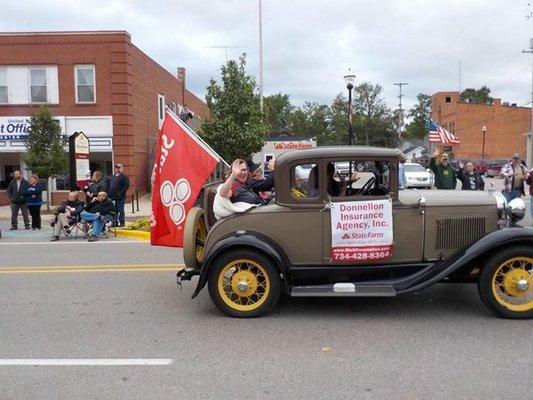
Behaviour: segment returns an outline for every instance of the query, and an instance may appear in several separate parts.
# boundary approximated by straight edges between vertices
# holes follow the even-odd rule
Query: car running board
[[[294,286],[291,291],[291,296],[294,297],[392,297],[396,296],[396,291],[392,285],[355,284],[347,282],[338,283],[325,285],[299,286]]]

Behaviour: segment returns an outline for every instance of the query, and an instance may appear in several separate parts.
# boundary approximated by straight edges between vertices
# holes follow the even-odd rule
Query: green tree
[[[285,94],[278,93],[264,98],[264,105],[270,130],[270,134],[288,133],[289,127],[289,119],[294,107],[290,102],[290,96]]]
[[[264,121],[264,117],[259,105],[259,97],[256,90],[256,84],[254,78],[246,73],[245,68],[247,55],[243,54],[238,60],[230,60],[221,67],[221,85],[212,78],[207,89],[206,101],[209,109],[211,118],[200,126],[200,134],[228,163],[237,158],[249,158],[263,147],[268,130],[268,126]]]
[[[478,89],[468,88],[462,91],[460,97],[461,101],[464,101],[469,103],[478,104],[486,104],[490,105],[493,101],[493,99],[490,95],[491,90],[485,85]]]
[[[327,116],[328,118],[328,106],[314,102],[305,102],[303,107],[298,107],[294,109],[289,118],[289,130],[293,136],[299,137],[320,136],[326,133],[329,126]]]
[[[327,113],[328,129],[318,136],[318,145],[346,145],[349,143],[348,132],[349,127],[347,98],[340,92],[334,99]],[[352,122],[354,122],[355,116],[353,116]]]
[[[67,170],[68,161],[64,147],[66,144],[66,138],[62,136],[60,124],[54,119],[50,110],[44,106],[40,106],[32,115],[30,121],[29,132],[25,139],[27,151],[23,157],[30,170],[41,178],[53,178]],[[47,209],[50,210],[50,185],[48,185],[47,196]]]
[[[428,95],[420,93],[417,96],[418,103],[411,108],[408,114],[408,117],[411,121],[406,125],[405,132],[405,138],[422,139],[427,135],[428,131],[426,127],[426,122],[431,118],[432,104],[432,98]]]
[[[361,144],[378,146],[395,147],[398,143],[396,128],[397,124],[395,120],[392,112],[387,106],[382,96],[382,87],[378,84],[373,84],[368,82],[364,82],[354,88],[354,103],[355,117],[353,121],[356,143]]]

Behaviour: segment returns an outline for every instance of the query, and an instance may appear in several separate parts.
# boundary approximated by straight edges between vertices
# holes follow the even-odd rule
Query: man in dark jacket
[[[14,173],[14,179],[8,184],[7,193],[11,203],[11,230],[18,230],[18,216],[19,210],[21,211],[26,229],[31,229],[30,225],[26,194],[29,188],[29,182],[23,178],[20,170],[16,170]]]
[[[108,192],[109,198],[113,201],[116,210],[116,214],[114,224],[117,226],[125,226],[125,210],[124,212],[127,189],[128,190],[130,185],[128,176],[123,172],[123,164],[116,164],[115,167],[114,174],[111,179]]]
[[[483,179],[481,175],[474,169],[474,165],[471,161],[466,164],[466,170],[465,170],[463,161],[459,161],[459,169],[457,173],[457,177],[462,183],[462,190],[479,190],[483,191],[485,184]]]
[[[53,229],[54,233],[51,241],[58,241],[62,230],[70,234],[70,227],[80,220],[80,215],[84,208],[84,203],[78,200],[78,194],[75,192],[70,192],[66,201],[62,202],[56,211],[56,216],[53,223]]]
[[[456,173],[452,166],[449,163],[449,159],[447,154],[442,154],[441,161],[439,164],[436,159],[441,155],[441,150],[442,149],[438,148],[434,153],[434,157],[431,158],[430,163],[430,168],[433,172],[435,176],[435,185],[437,189],[451,190],[455,190],[456,186]]]
[[[113,203],[109,200],[106,192],[101,192],[96,196],[94,197],[92,201],[87,204],[81,214],[82,220],[86,222],[92,222],[93,225],[92,230],[92,234],[89,238],[90,243],[91,242],[97,241],[99,236],[102,232],[105,222],[113,220],[113,214],[115,210]]]

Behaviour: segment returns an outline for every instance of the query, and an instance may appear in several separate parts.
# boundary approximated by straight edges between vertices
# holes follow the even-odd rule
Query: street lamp
[[[484,160],[485,152],[485,138],[487,129],[486,126],[483,126],[482,129],[482,147],[481,160]]]
[[[352,74],[347,74],[349,75],[344,76],[345,83],[348,90],[348,106],[349,128],[349,145],[353,145],[354,143],[352,124],[352,92],[355,82],[355,80],[356,76]]]

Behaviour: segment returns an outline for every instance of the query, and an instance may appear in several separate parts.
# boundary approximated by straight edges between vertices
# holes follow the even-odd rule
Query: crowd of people
[[[114,226],[120,227],[125,225],[125,206],[126,194],[129,188],[129,178],[124,172],[123,164],[116,164],[114,168],[114,174],[110,177],[105,176],[101,171],[94,171],[89,184],[81,190],[69,192],[66,199],[56,209],[52,220],[53,234],[51,241],[58,241],[62,233],[68,236],[77,224],[81,224],[81,228],[86,236],[89,231],[88,240],[92,242],[97,241],[108,223]],[[43,202],[42,194],[43,189],[36,174],[31,175],[29,181],[23,178],[21,171],[17,170],[14,174],[14,178],[8,185],[7,192],[11,206],[11,230],[18,230],[18,215],[21,213],[25,229],[40,230],[42,226],[41,221],[41,209]],[[79,198],[83,192],[87,201],[82,202]]]

